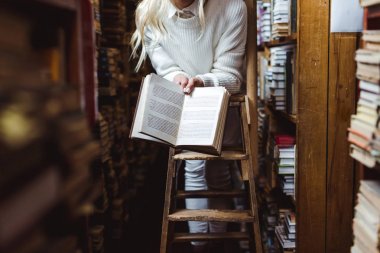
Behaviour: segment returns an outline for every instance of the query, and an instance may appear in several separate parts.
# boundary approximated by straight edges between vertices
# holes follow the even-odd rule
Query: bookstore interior
[[[246,32],[244,84],[239,94],[230,94],[228,87],[197,87],[190,92],[171,80],[161,77],[149,57],[137,71],[139,58],[135,58],[131,42],[135,34],[138,7],[148,8],[155,18],[170,4],[175,6],[178,28],[195,20],[200,28],[212,22],[212,5],[221,0],[205,0],[186,1],[185,8],[178,8],[178,0],[2,0],[0,4],[0,187],[0,253],[269,253],[375,253],[380,251],[380,0],[244,0],[248,21],[235,29],[244,33],[223,31],[221,38],[232,40]],[[206,160],[207,165],[220,159],[229,169],[234,190],[185,190],[185,171],[191,160]],[[234,106],[241,121],[241,142],[239,147],[224,146],[223,136],[231,127],[229,116]],[[189,198],[228,200],[229,208],[185,209]],[[225,231],[190,232],[188,221],[207,222],[224,225]],[[185,9],[195,3],[199,12],[186,17]],[[220,62],[215,59],[209,77],[221,71]],[[157,29],[166,33],[165,22],[155,23]],[[218,23],[233,15],[218,13]],[[222,0],[229,5],[240,5],[239,0]],[[179,50],[187,50],[185,45],[179,45]],[[147,19],[142,24],[154,21]]]

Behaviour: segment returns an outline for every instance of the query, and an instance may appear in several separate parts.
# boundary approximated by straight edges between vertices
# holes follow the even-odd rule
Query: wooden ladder
[[[258,207],[256,195],[256,190],[252,160],[250,156],[252,155],[251,151],[249,131],[249,120],[247,112],[248,98],[245,96],[232,96],[230,102],[230,106],[238,106],[240,110],[241,126],[242,132],[243,148],[234,150],[222,151],[221,155],[217,156],[193,152],[178,152],[172,147],[169,152],[168,166],[165,199],[163,215],[161,241],[160,253],[171,253],[172,243],[180,243],[194,241],[221,241],[226,240],[249,241],[250,248],[251,252],[262,253],[262,246],[258,213]],[[176,162],[185,160],[233,160],[240,161],[241,176],[245,183],[244,190],[218,191],[185,191],[177,189],[177,178],[179,166],[176,166]],[[195,198],[234,198],[236,197],[245,197],[247,201],[248,210],[202,210],[176,209],[176,203],[178,199]],[[183,222],[186,221],[216,221],[240,223],[247,223],[247,232],[203,233],[176,233],[174,228],[176,222]]]

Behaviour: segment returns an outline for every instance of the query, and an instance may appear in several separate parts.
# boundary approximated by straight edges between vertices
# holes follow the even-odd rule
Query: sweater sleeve
[[[152,32],[147,28],[145,32],[145,48],[150,59],[153,67],[156,71],[159,76],[161,76],[170,81],[173,81],[174,77],[179,74],[182,74],[189,78],[191,77],[181,69],[168,54],[160,44],[153,41],[152,36]]]
[[[244,1],[238,0],[230,4],[225,13],[226,19],[225,31],[218,42],[215,50],[213,66],[210,72],[205,74],[197,75],[203,82],[205,86],[222,86],[232,93],[239,93],[243,79],[243,72],[245,49],[247,34],[247,10]]]

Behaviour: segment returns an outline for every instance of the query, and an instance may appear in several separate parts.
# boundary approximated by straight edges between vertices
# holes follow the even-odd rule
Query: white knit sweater
[[[147,52],[158,75],[160,75],[173,82],[174,76],[181,73],[189,77],[196,76],[203,80],[205,86],[221,86],[225,87],[232,93],[236,93],[240,91],[241,84],[243,80],[243,72],[247,27],[247,12],[245,4],[243,0],[208,0],[205,9],[206,26],[203,34],[201,37],[201,26],[197,15],[188,19],[183,19],[176,16],[167,16],[164,20],[164,25],[168,33],[163,40],[157,44],[152,42],[151,34],[148,29],[145,36]]]

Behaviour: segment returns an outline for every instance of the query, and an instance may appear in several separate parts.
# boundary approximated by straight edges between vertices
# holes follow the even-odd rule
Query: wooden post
[[[250,128],[250,140],[252,155],[251,153],[252,165],[253,163],[254,176],[257,176],[259,172],[258,167],[258,124],[257,101],[257,22],[256,1],[252,0],[246,0],[246,2],[248,13],[248,31],[246,56],[247,60],[247,92],[249,108]]]
[[[297,252],[306,253],[319,253],[326,252],[326,167],[327,163],[328,91],[329,42],[329,28],[330,0],[314,0],[312,1],[299,1],[298,24],[298,85],[298,116],[297,139],[297,198]]]
[[[354,60],[354,54],[358,44],[359,38],[356,33],[335,33],[330,35],[329,70],[328,115],[328,149],[327,182],[326,243],[326,252],[349,252],[352,241],[353,196],[354,192],[354,161],[350,158],[347,137],[347,129],[350,124],[350,116],[355,112],[356,90],[356,80],[355,76],[356,64]]]

